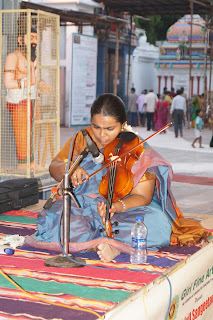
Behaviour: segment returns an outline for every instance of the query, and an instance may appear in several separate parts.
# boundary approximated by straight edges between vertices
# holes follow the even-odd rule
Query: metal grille
[[[0,71],[1,76],[0,125],[0,148],[1,152],[0,163],[0,171],[1,175],[23,175],[28,177],[40,175],[45,173],[51,161],[58,151],[60,146],[59,95],[59,16],[41,11],[27,10],[2,10],[0,18],[0,54],[1,58]]]

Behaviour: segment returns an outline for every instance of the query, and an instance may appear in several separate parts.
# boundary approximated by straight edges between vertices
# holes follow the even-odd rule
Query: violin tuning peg
[[[116,230],[112,233],[117,234],[119,233],[119,230]]]
[[[105,231],[105,229],[101,228],[99,230],[101,233]]]
[[[116,221],[111,225],[115,226],[118,226],[118,221]]]

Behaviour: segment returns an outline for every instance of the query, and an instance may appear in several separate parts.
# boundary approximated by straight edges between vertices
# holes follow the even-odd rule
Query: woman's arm
[[[116,213],[120,213],[129,209],[141,206],[146,206],[150,204],[152,200],[154,193],[156,179],[146,180],[148,181],[139,182],[137,186],[133,188],[129,195],[121,201],[117,201],[113,203],[111,209],[110,208],[111,217]],[[98,204],[98,211],[101,217],[102,217],[103,223],[105,222],[106,204],[102,202]]]
[[[51,175],[56,181],[60,182],[63,178],[64,175],[66,171],[67,162],[61,160],[59,156],[56,156],[51,163],[49,167],[49,171]],[[82,184],[83,177],[85,177],[87,181],[89,177],[88,173],[82,168],[83,167],[78,166],[71,176],[71,178],[70,178],[72,183],[75,187]]]
[[[69,156],[70,149],[70,145],[72,141],[73,137],[70,137],[59,152],[57,156],[53,159],[49,167],[49,171],[51,175],[56,181],[60,181],[62,180],[66,170],[67,160]],[[78,132],[74,140],[74,147],[72,151],[72,155],[71,159],[74,159],[76,155],[78,155],[83,151],[86,146],[86,143],[82,133]],[[77,167],[71,178],[72,183],[76,186],[77,185],[82,183],[82,176],[84,175],[87,180],[89,176],[87,173],[83,168],[79,167]]]
[[[57,156],[52,160],[52,161],[49,167],[49,171],[51,176],[57,181],[60,182],[63,178],[63,176],[65,173],[67,162],[63,161]]]

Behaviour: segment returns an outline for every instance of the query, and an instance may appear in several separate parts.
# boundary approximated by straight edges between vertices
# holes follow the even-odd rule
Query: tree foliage
[[[181,18],[183,16],[177,15],[169,15],[171,16],[165,15],[154,15],[150,16],[145,17],[149,19],[150,20],[144,20],[137,17],[134,18],[135,26],[138,28],[144,29],[146,32],[147,37],[147,41],[152,44],[156,44],[156,41],[166,40],[166,34],[169,27],[174,24],[177,20]]]

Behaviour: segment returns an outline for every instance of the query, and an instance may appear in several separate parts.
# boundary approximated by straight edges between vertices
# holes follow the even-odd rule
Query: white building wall
[[[132,64],[132,86],[136,88],[136,92],[139,96],[140,92],[145,89],[149,90],[151,87],[155,93],[159,93],[157,91],[158,86],[157,79],[157,73],[156,69],[154,65],[159,58],[159,48],[152,45],[147,42],[145,33],[139,40],[139,46],[135,48],[133,53]]]
[[[189,88],[189,68],[158,68],[157,70],[156,68],[157,75],[161,76],[161,93],[163,90],[164,85],[165,87],[165,77],[167,77],[167,87],[169,91],[171,88],[171,77],[173,77],[173,86],[175,90],[176,91],[182,87],[184,87],[184,91],[188,98],[192,93],[194,94],[192,95],[196,95],[199,94],[200,95],[205,92],[204,69],[192,69],[191,74],[193,78],[193,92],[192,91],[191,93],[191,88]],[[207,81],[207,92],[209,89],[209,70],[208,68],[206,73]],[[197,78],[200,77],[200,80]],[[199,93],[198,90],[198,86],[199,88]]]
[[[70,26],[69,23],[66,26],[61,26],[60,43],[60,79],[61,83],[60,96],[61,100],[60,107],[60,123],[69,126],[71,99],[71,86],[72,64],[72,33],[78,33],[78,26]],[[80,12],[93,13],[95,8],[102,8],[103,6],[94,1],[90,0],[31,0],[31,2],[56,8],[63,10],[71,10]],[[82,30],[82,34],[92,36],[94,35],[94,26],[83,26]]]

